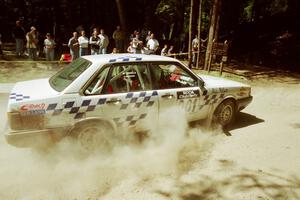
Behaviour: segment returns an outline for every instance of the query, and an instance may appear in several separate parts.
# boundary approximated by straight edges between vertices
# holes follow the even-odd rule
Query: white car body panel
[[[167,57],[151,55],[111,54],[97,56],[84,56],[85,59],[91,62],[91,65],[70,84],[60,92],[53,89],[50,84],[48,79],[43,79],[21,82],[17,83],[11,92],[7,112],[19,115],[24,118],[28,119],[35,118],[42,119],[43,123],[39,129],[46,130],[59,127],[73,127],[78,123],[90,119],[108,120],[114,127],[123,126],[127,127],[134,126],[139,127],[145,119],[150,119],[155,125],[159,119],[160,112],[166,108],[179,106],[186,110],[188,121],[203,119],[207,118],[222,101],[227,98],[232,98],[236,100],[246,98],[250,98],[250,86],[237,82],[205,75],[197,75],[187,68],[183,68],[187,72],[199,82],[204,81],[204,86],[183,87],[166,89],[156,89],[110,94],[88,95],[84,95],[82,90],[89,82],[94,75],[100,71],[105,66],[109,66],[121,63],[125,65],[132,62],[137,63],[141,62],[146,63],[164,62],[175,63],[179,66],[184,65],[176,59]],[[7,134],[7,138],[12,137],[22,131],[32,131],[25,129],[12,127],[11,132]],[[186,80],[182,79],[182,81],[187,83],[190,79]]]

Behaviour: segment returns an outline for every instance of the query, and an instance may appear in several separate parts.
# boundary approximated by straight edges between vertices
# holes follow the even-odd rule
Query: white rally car
[[[184,108],[188,121],[192,121],[204,119],[212,119],[223,126],[231,124],[236,113],[247,106],[252,100],[250,86],[237,82],[209,76],[197,75],[178,60],[172,58],[154,55],[112,54],[103,55],[85,56],[77,59],[50,78],[19,82],[13,88],[9,98],[7,114],[8,118],[9,130],[5,135],[7,143],[21,147],[26,147],[51,141],[57,141],[67,135],[76,136],[84,145],[93,139],[94,135],[104,134],[102,138],[112,135],[120,127],[138,127],[146,120],[151,120],[153,125],[157,124],[162,110],[175,106]]]

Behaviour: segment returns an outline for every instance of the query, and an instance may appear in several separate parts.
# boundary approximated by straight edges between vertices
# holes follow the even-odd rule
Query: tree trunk
[[[190,7],[190,12],[189,27],[189,39],[188,54],[188,64],[189,68],[191,68],[192,58],[192,28],[193,14],[194,0],[191,0]]]
[[[208,39],[208,42],[206,52],[205,61],[205,65],[204,69],[210,71],[210,65],[212,53],[212,49],[214,40],[215,29],[216,21],[218,14],[218,2],[222,0],[214,0],[213,6],[212,9],[210,24]]]
[[[60,35],[69,34],[73,31],[73,29],[72,25],[74,24],[74,20],[73,20],[71,11],[72,9],[70,2],[67,0],[63,0],[59,2],[61,3],[56,4],[54,8],[54,12],[56,16],[56,19],[55,19],[57,27],[56,32],[56,36]],[[62,20],[57,20],[59,19],[64,19]],[[64,22],[68,22],[69,23],[64,23]]]
[[[220,0],[218,1],[217,10],[216,24],[215,26],[214,41],[217,42],[218,42],[219,32],[220,17],[220,13],[222,4],[222,1]]]
[[[122,0],[116,0],[116,4],[117,6],[118,12],[120,23],[121,26],[124,31],[127,32],[127,28],[126,19],[123,7]]]
[[[198,48],[197,52],[198,51],[196,64],[196,68],[199,68],[200,55],[201,47],[201,30],[202,14],[202,0],[199,0],[199,4],[198,19],[198,39],[199,41]]]

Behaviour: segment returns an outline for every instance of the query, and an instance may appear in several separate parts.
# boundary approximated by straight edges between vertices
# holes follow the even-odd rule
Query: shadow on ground
[[[264,122],[265,120],[259,118],[253,115],[247,113],[239,112],[236,117],[234,124],[227,128],[224,132],[227,136],[231,136],[231,135],[230,131],[246,127],[260,123]]]
[[[235,124],[231,127],[230,131],[231,130],[237,129],[249,126],[260,123],[264,122],[264,120],[257,117],[248,113],[240,112],[239,112],[236,117],[236,119]]]

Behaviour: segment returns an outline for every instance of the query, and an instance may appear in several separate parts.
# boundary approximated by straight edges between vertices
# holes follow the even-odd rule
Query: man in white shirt
[[[89,40],[85,35],[85,31],[81,31],[81,35],[78,39],[79,47],[79,56],[89,55],[87,54],[89,54],[88,50]]]
[[[47,33],[46,35],[46,39],[44,41],[44,48],[46,56],[46,60],[49,61],[53,61],[54,59],[54,55],[55,51],[54,53],[56,43],[55,42],[50,33]]]
[[[148,50],[149,48],[150,54],[155,54],[159,47],[159,42],[154,38],[154,34],[152,33],[149,40],[148,39],[147,46]]]

